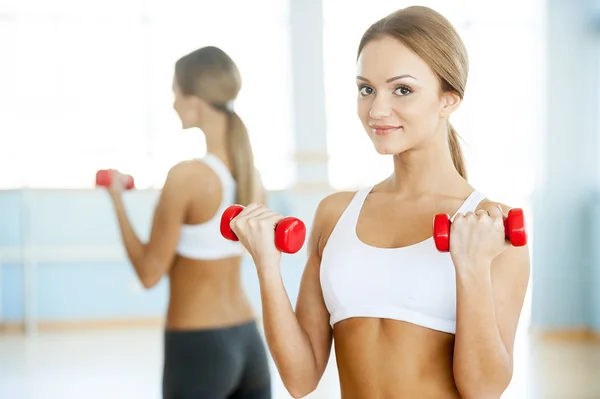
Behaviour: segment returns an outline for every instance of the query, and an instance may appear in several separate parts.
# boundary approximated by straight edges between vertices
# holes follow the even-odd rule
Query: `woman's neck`
[[[459,174],[454,165],[448,144],[439,139],[421,148],[416,148],[394,156],[393,158],[394,166],[394,172],[388,181],[388,186],[389,191],[394,192],[404,197],[413,197],[425,194],[442,192],[451,187],[465,183],[465,179]]]
[[[224,115],[219,115],[219,117],[213,117],[199,128],[204,132],[207,152],[213,154],[225,159],[228,157],[228,133],[227,131],[228,117]]]

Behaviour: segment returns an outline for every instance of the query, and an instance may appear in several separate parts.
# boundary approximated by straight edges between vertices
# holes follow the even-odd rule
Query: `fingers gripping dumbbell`
[[[96,186],[111,187],[112,181],[114,175],[113,170],[98,170],[96,174]],[[126,179],[125,185],[125,189],[129,190],[135,188],[134,178],[130,175],[125,175]]]
[[[277,225],[275,229],[275,245],[278,250],[284,253],[292,254],[298,252],[304,244],[306,233],[306,228],[304,223],[299,219],[295,217],[284,217]],[[224,211],[221,218],[220,229],[222,236],[227,239],[233,241],[239,241],[238,238],[232,230],[230,226],[231,221],[245,208],[241,205],[232,205]]]
[[[525,223],[523,210],[519,208],[514,208],[509,211],[507,216],[504,220],[505,236],[506,238],[513,246],[518,247],[523,246],[527,244],[527,235],[525,227]],[[451,223],[452,223],[448,214],[437,214],[434,219],[433,226],[433,237],[437,250],[441,252],[448,252],[450,247],[450,237]]]

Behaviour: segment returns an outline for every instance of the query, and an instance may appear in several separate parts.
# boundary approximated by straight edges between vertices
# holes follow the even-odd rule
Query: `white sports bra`
[[[243,255],[243,247],[240,243],[227,240],[220,235],[220,221],[223,211],[229,206],[234,204],[236,193],[236,183],[226,165],[215,155],[208,153],[200,161],[211,167],[218,176],[221,182],[222,190],[222,200],[218,210],[212,218],[206,222],[195,225],[182,225],[180,233],[180,237],[176,251],[179,255],[194,259],[211,260]]]
[[[456,329],[456,291],[455,270],[449,253],[441,253],[437,251],[432,237],[413,245],[397,248],[377,248],[364,243],[357,237],[356,228],[359,215],[366,198],[373,188],[369,187],[358,191],[339,219],[323,251],[321,263],[320,278],[325,303],[330,315],[331,326],[340,321],[355,317],[383,318],[403,321],[443,332],[455,334]],[[475,190],[464,202],[456,213],[464,213],[475,210],[480,202],[486,197]]]

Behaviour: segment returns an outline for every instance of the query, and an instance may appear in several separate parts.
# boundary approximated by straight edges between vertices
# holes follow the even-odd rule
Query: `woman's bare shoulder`
[[[338,221],[358,191],[340,191],[328,195],[321,200],[317,207],[314,218],[314,229],[319,237],[319,252],[321,253]]]

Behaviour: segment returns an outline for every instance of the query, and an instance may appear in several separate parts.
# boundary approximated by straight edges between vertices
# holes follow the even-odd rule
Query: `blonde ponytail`
[[[233,166],[233,176],[236,182],[237,189],[236,196],[236,203],[245,206],[253,202],[255,195],[255,174],[253,153],[248,133],[246,128],[240,117],[235,112],[229,113],[229,121],[227,143],[229,156]]]

